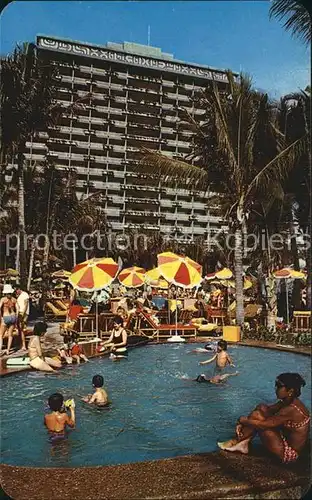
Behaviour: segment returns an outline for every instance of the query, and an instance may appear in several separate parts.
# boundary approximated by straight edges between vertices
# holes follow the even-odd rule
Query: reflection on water
[[[231,435],[238,416],[249,412],[253,406],[261,401],[269,403],[275,400],[274,381],[277,374],[287,371],[298,371],[306,378],[307,384],[303,391],[302,401],[309,405],[311,387],[309,358],[287,353],[235,346],[229,349],[240,374],[221,386],[197,383],[192,381],[199,373],[213,374],[214,365],[198,366],[198,362],[212,357],[211,353],[190,354],[195,345],[178,344],[144,347],[132,350],[126,363],[112,363],[107,359],[95,359],[84,365],[63,370],[56,376],[32,372],[2,379],[1,430],[2,460],[6,463],[20,465],[62,467],[85,465],[104,465],[171,457],[178,455],[211,451],[216,450],[216,441],[226,439]],[[67,440],[53,444],[49,442],[47,432],[43,424],[43,417],[49,395],[54,392],[62,392],[65,399],[75,397],[77,424],[75,431],[69,431]],[[99,411],[81,402],[79,397],[92,392],[92,377],[97,373],[104,375],[104,384],[112,404],[110,411]]]

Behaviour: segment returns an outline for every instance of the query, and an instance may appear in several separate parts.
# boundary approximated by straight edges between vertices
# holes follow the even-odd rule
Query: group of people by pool
[[[249,446],[254,437],[258,435],[263,445],[270,454],[276,457],[285,464],[296,461],[306,446],[309,438],[310,420],[309,411],[300,399],[301,390],[305,385],[305,381],[299,373],[282,373],[275,379],[275,390],[278,401],[271,405],[261,403],[247,416],[240,416],[237,421],[233,438],[224,442],[218,442],[219,448],[230,452],[249,453]],[[75,405],[74,400],[65,401],[60,393],[50,395],[48,403],[51,413],[45,416],[44,422],[48,430],[52,442],[65,437],[66,426],[75,427]],[[204,382],[212,384],[220,384],[225,382],[229,377],[238,375],[237,371],[233,373],[224,373],[225,367],[234,366],[231,356],[227,353],[227,342],[221,339],[217,344],[215,353],[210,359],[200,362],[200,366],[215,362],[215,373],[211,377],[201,374],[194,381],[199,382]],[[83,402],[97,408],[107,408],[110,403],[106,391],[103,387],[104,381],[102,375],[95,375],[92,380],[94,393],[81,398]],[[116,345],[113,341],[116,334],[115,329],[106,343],[105,347],[109,348],[116,352]],[[117,338],[123,339],[122,326],[117,322],[113,327],[119,332]],[[194,352],[202,352],[213,348],[207,344],[206,349],[198,348]]]

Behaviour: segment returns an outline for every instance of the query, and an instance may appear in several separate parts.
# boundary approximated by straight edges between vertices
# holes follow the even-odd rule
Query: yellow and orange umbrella
[[[210,280],[214,279],[225,280],[233,278],[233,273],[230,269],[226,268],[224,268],[219,271],[212,273],[207,274],[205,277],[206,280]]]
[[[202,271],[202,266],[188,257],[180,256],[171,252],[165,252],[157,255],[158,263],[158,267],[162,276],[170,283],[174,283],[178,286],[185,288],[192,288],[197,286],[201,283],[202,279],[201,275]]]
[[[303,279],[306,277],[304,272],[298,271],[296,271],[290,268],[284,268],[273,272],[273,276],[276,278],[283,279],[288,279],[286,278],[293,279]]]
[[[95,259],[95,258],[81,263],[75,266],[71,274],[68,279],[71,285],[76,289],[83,291],[95,291],[100,290],[110,285],[116,276],[119,268],[118,264],[111,258],[105,258]]]
[[[135,288],[143,285],[145,281],[145,269],[135,266],[128,268],[122,270],[119,275],[118,278],[121,284],[127,287]]]
[[[163,278],[160,270],[158,266],[146,272],[145,277],[146,282],[152,287],[164,289],[168,289],[168,282],[164,279]]]

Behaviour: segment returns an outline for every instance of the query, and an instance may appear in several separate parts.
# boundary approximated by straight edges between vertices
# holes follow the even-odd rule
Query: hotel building
[[[192,150],[192,132],[178,122],[178,107],[186,108],[190,114],[199,119],[204,112],[193,101],[195,94],[213,78],[224,89],[227,79],[223,71],[175,60],[172,54],[164,53],[158,48],[130,43],[108,43],[105,47],[38,35],[36,45],[40,55],[59,68],[57,100],[66,106],[75,102],[79,104],[72,113],[63,115],[58,126],[46,133],[41,133],[31,142],[27,143],[27,158],[38,163],[48,160],[61,169],[75,169],[78,175],[77,188],[80,196],[101,192],[100,202],[112,231],[134,230],[157,231],[173,236],[204,237],[208,231],[212,234],[225,224],[218,215],[218,208],[212,205],[210,194],[195,190],[185,190],[166,187],[149,173],[139,173],[137,168],[139,147],[143,146],[183,160]]]

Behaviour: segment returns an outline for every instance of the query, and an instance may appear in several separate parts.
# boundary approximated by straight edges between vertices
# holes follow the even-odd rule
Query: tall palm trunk
[[[20,148],[17,159],[18,163],[18,236],[19,240],[18,251],[19,255],[18,256],[19,263],[20,281],[21,288],[25,290],[27,283],[27,260],[26,255],[27,247],[27,242],[25,226],[25,222],[24,185],[24,154],[21,152],[23,148]]]
[[[300,271],[299,258],[298,247],[295,232],[294,222],[294,218],[292,215],[292,219],[290,225],[291,248],[292,262],[296,271]],[[292,297],[292,304],[295,310],[300,310],[301,302],[301,284],[299,280],[295,280],[293,284]]]
[[[238,227],[235,232],[235,249],[234,253],[235,259],[235,275],[236,297],[236,324],[243,328],[244,324],[244,307],[243,284],[243,236],[242,227]]]
[[[276,330],[277,308],[277,298],[275,289],[276,285],[275,279],[273,273],[271,269],[269,269],[267,278],[266,282],[267,304],[268,309],[267,312],[267,327],[274,331]]]
[[[32,243],[30,255],[29,264],[29,268],[27,286],[27,291],[31,290],[30,289],[32,277],[34,261],[35,252],[36,248],[36,241],[35,239]]]
[[[307,309],[311,311],[312,305],[312,273],[311,264],[312,266],[311,257],[311,250],[310,247],[307,251],[306,268],[307,266],[307,280],[306,284],[307,288],[307,297],[306,301]],[[311,224],[312,222],[311,217],[312,213],[311,200],[311,178],[312,174],[310,169],[308,172],[308,177],[307,182],[308,186],[308,190],[310,190],[310,204],[308,214],[308,223],[307,228],[310,244],[311,242]],[[310,136],[310,128],[307,117],[310,110],[310,119],[311,117],[311,107],[308,111],[306,104],[306,100],[302,99],[303,114],[304,122],[305,133],[308,139]],[[312,157],[311,152],[311,144],[309,143],[307,148],[308,164],[311,166]]]

